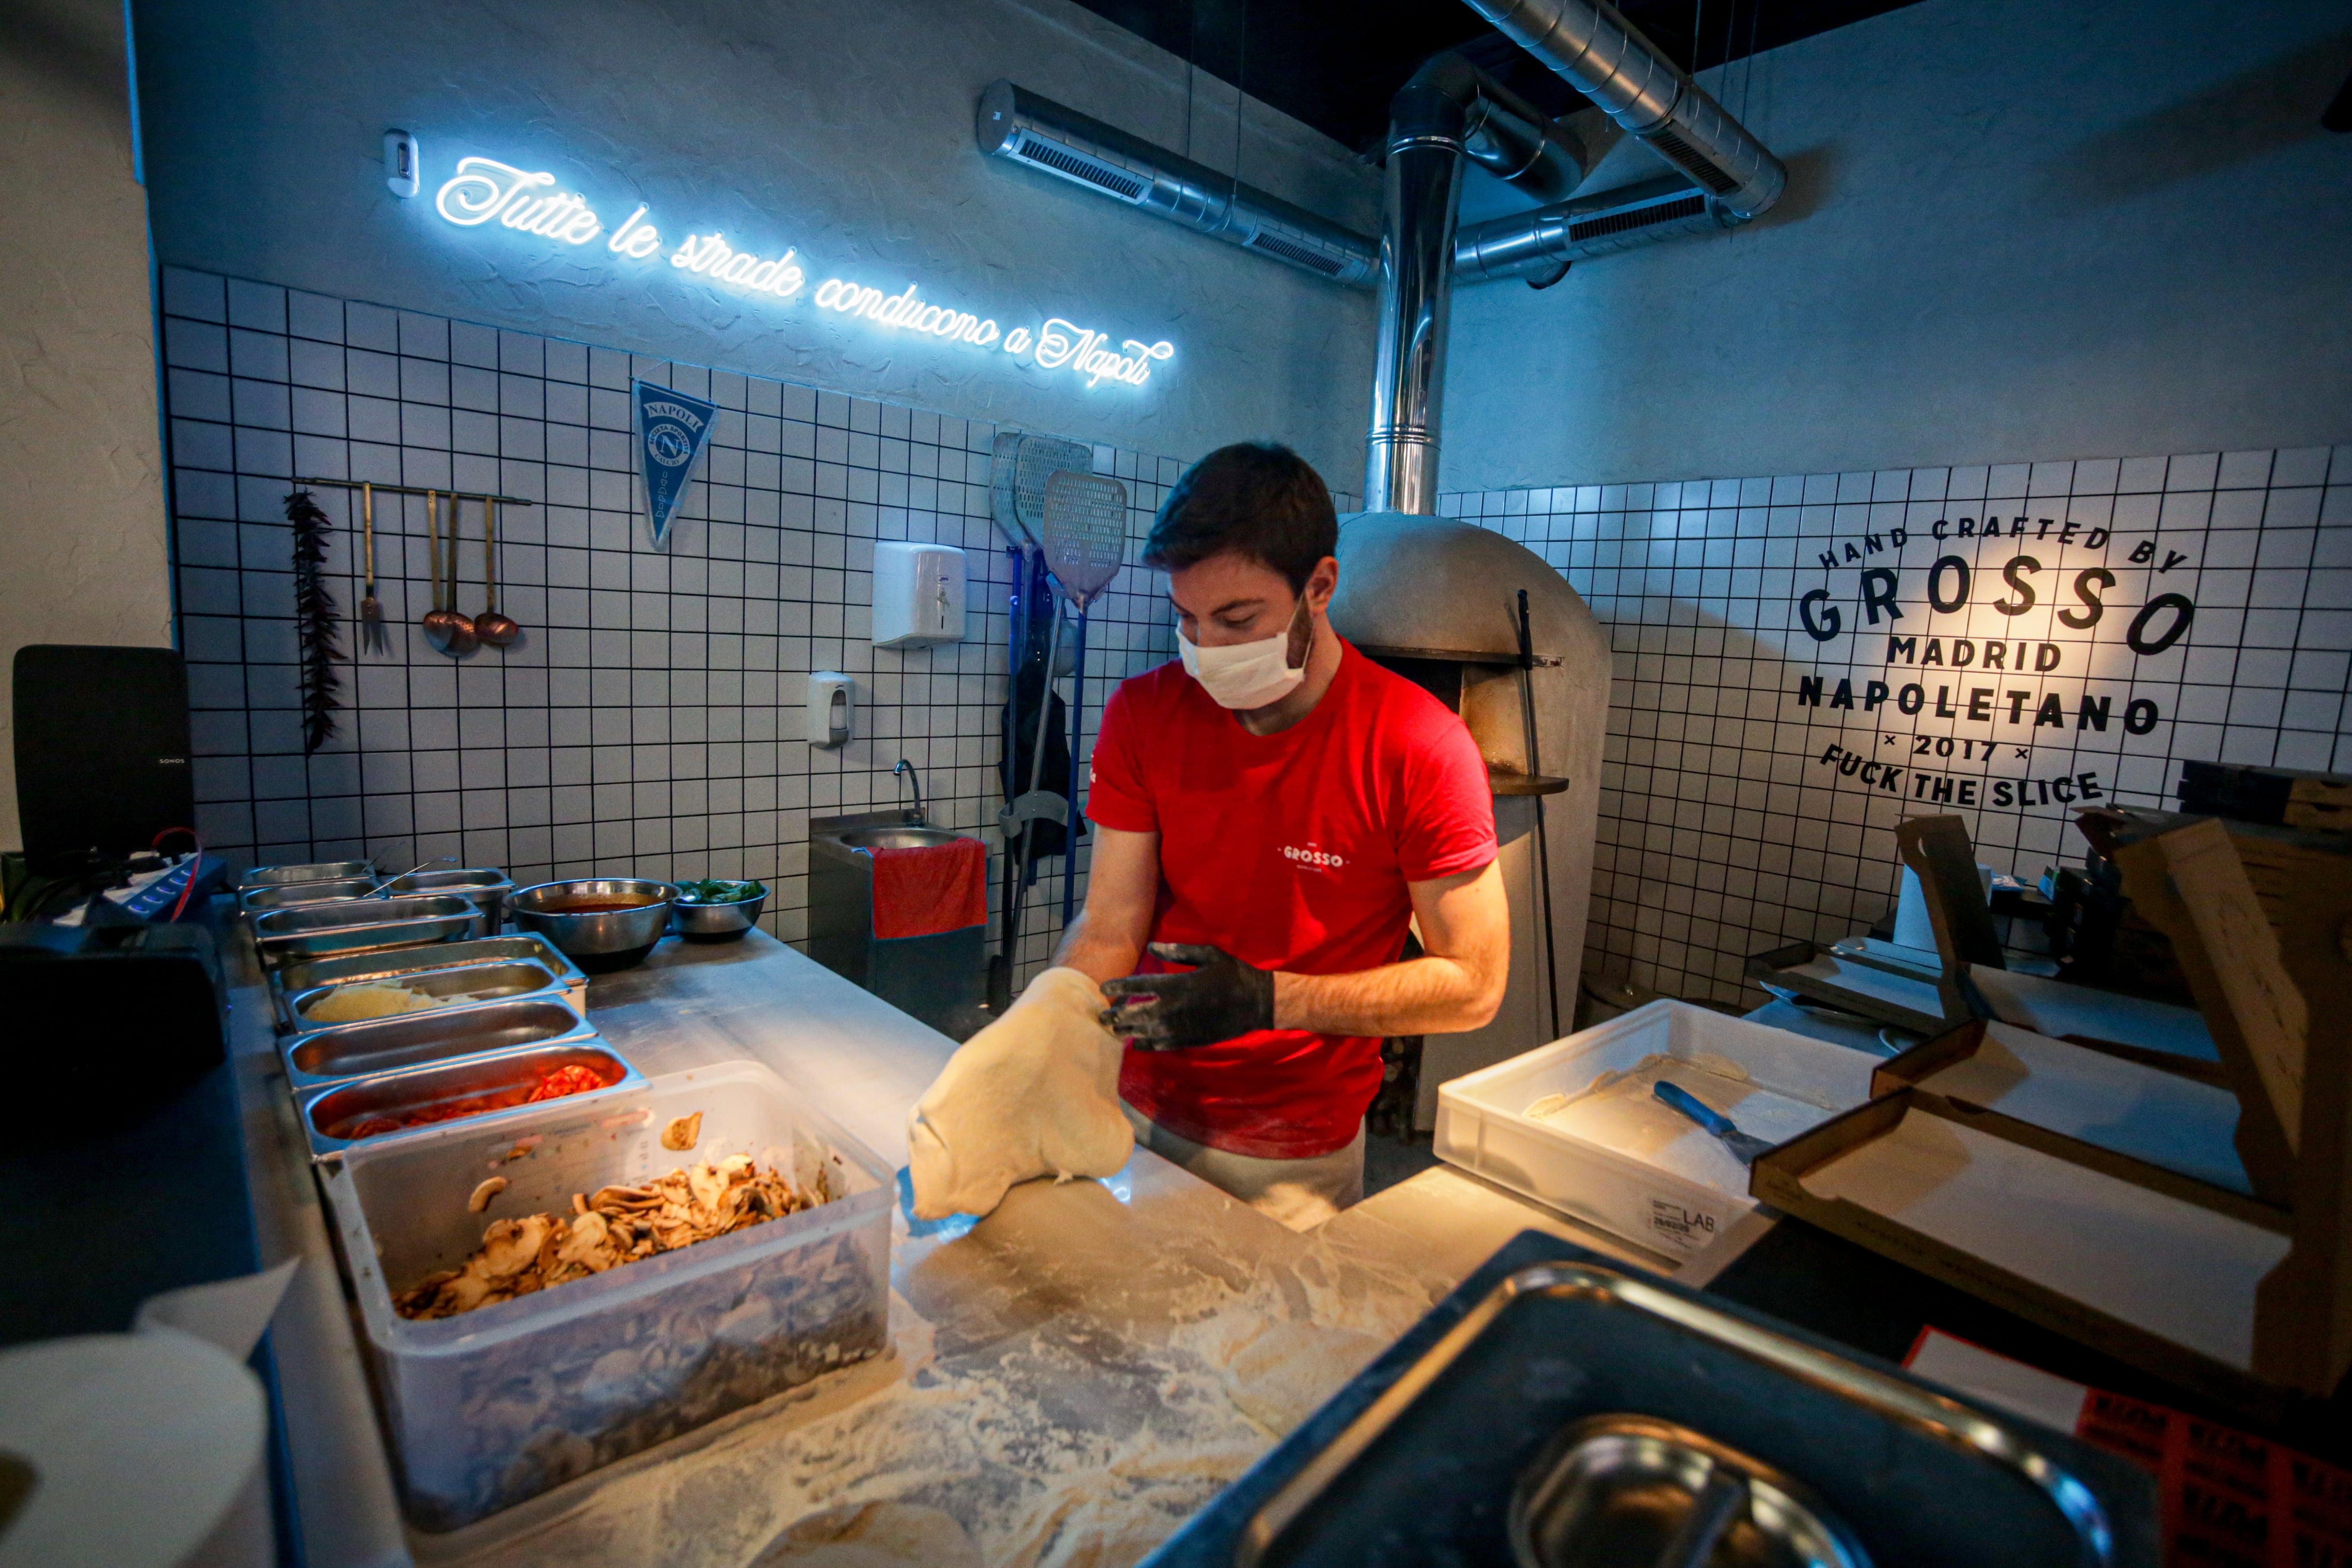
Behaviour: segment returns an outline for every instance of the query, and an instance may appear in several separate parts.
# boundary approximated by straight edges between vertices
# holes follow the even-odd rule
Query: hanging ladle
[[[495,540],[495,498],[485,497],[485,561],[487,598],[485,612],[474,619],[474,629],[482,644],[504,648],[514,642],[522,631],[520,626],[497,609],[497,549]]]
[[[433,648],[456,657],[471,652],[478,644],[472,620],[445,604],[443,557],[438,523],[438,492],[428,490],[428,564],[431,576],[432,608],[422,619],[421,627]],[[458,496],[453,491],[449,497],[450,521],[447,565],[450,601],[455,599],[457,542],[459,513]]]

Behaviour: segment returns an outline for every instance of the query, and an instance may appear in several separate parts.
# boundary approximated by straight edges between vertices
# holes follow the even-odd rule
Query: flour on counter
[[[1093,1251],[1128,1222],[1097,1184],[1054,1188],[1055,1225],[1012,1275],[990,1276],[990,1249],[967,1240],[935,1247],[897,1235],[901,1277],[936,1269],[960,1282],[936,1319],[894,1290],[889,1326],[894,1353],[719,1421],[449,1536],[411,1538],[421,1568],[896,1568],[933,1552],[942,1568],[961,1568],[965,1542],[992,1568],[1125,1568],[1147,1555],[1430,1308],[1452,1282],[1407,1260],[1361,1257],[1253,1220],[1238,1247],[1221,1231],[1169,1229],[1146,1251]],[[987,1278],[1089,1293],[1084,1313],[1034,1321],[1016,1290],[980,1288]],[[1062,1216],[1091,1212],[1090,1222],[1064,1227]]]
[[[1734,1121],[1739,1130],[1777,1144],[1805,1132],[1836,1113],[1834,1108],[1817,1104],[1757,1084],[1738,1063],[1704,1052],[1689,1059],[1654,1053],[1627,1069],[1604,1073],[1579,1094],[1549,1094],[1529,1104],[1524,1114],[1569,1134],[1732,1195],[1747,1194],[1749,1171],[1720,1141],[1654,1097],[1654,1084],[1669,1080]]]

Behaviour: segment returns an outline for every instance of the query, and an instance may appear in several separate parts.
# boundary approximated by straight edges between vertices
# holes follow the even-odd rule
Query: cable
[[[187,874],[182,889],[165,923],[176,923],[182,917],[202,868],[203,847],[200,836],[192,828],[174,826],[159,831],[151,841],[151,848],[160,853],[163,841],[173,834],[185,834],[194,846],[186,863]]]

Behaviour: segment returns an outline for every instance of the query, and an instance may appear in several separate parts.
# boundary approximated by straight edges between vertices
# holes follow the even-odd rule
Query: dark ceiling
[[[1459,50],[1554,115],[1582,105],[1580,97],[1455,0],[1081,0],[1088,9],[1364,153],[1377,150],[1390,98],[1424,58],[1445,48]],[[1686,69],[1704,69],[1898,8],[1913,0],[1622,0],[1619,8],[1640,30]]]

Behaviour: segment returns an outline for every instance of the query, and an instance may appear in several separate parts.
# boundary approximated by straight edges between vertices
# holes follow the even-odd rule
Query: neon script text
[[[1175,356],[1172,342],[1122,339],[1114,351],[1111,334],[1055,316],[1038,326],[1003,330],[993,319],[925,300],[912,282],[898,292],[836,278],[817,285],[810,298],[817,308],[866,321],[879,328],[929,336],[965,349],[1002,352],[1046,372],[1067,370],[1092,389],[1108,382],[1140,387],[1150,380],[1154,366]],[[488,158],[467,155],[436,194],[435,207],[450,224],[470,228],[492,224],[579,247],[605,233],[602,221],[583,195],[559,191],[552,173],[529,171]],[[723,285],[790,301],[801,297],[808,273],[795,247],[772,256],[735,248],[721,233],[691,234],[667,254],[671,268]],[[604,241],[610,254],[627,260],[648,260],[660,254],[665,241],[642,202]]]

